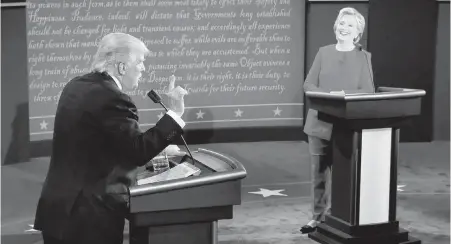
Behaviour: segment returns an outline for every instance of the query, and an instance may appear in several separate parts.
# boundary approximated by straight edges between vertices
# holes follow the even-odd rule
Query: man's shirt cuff
[[[183,129],[186,124],[176,113],[171,110],[168,110],[168,112],[166,114],[172,117],[179,125],[182,129]]]

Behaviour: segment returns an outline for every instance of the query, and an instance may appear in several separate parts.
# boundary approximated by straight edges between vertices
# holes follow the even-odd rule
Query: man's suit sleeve
[[[102,130],[110,143],[114,146],[114,150],[121,151],[130,161],[135,163],[139,166],[144,165],[164,149],[183,133],[182,129],[172,117],[166,114],[157,122],[155,126],[144,132],[140,131],[138,120],[137,110],[135,105],[128,96],[124,94],[109,100],[104,105],[97,116],[100,120]]]
[[[181,119],[181,117],[177,115],[174,111],[170,110],[169,110],[166,114],[172,117],[172,119],[174,119],[181,128],[185,128],[183,127],[187,124]]]

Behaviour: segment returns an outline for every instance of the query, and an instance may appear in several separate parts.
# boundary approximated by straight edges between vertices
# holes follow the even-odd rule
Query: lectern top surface
[[[350,93],[342,94],[332,93],[313,91],[307,91],[306,93],[307,97],[312,98],[332,100],[345,101],[362,101],[381,100],[402,99],[420,97],[424,96],[426,93],[424,90],[414,89],[394,88],[388,87],[379,87],[376,93]]]
[[[171,159],[170,164],[173,167],[184,162],[188,162],[201,170],[199,174],[188,176],[187,177],[183,176],[179,178],[173,178],[156,182],[132,186],[129,193],[133,196],[161,192],[174,189],[189,188],[202,185],[217,183],[236,180],[244,178],[246,175],[246,171],[240,162],[228,156],[212,151],[201,148],[192,152],[194,163],[190,156],[186,155],[182,157],[175,157]],[[151,177],[158,174],[147,170],[142,171],[138,175],[138,180],[141,179]],[[140,181],[143,183],[146,181]]]

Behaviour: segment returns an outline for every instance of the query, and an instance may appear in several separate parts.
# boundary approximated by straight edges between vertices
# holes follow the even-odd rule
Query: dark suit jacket
[[[50,165],[38,204],[34,228],[54,237],[62,239],[65,228],[69,226],[71,211],[78,196],[82,195],[89,198],[95,198],[107,207],[117,210],[125,210],[129,199],[128,187],[135,182],[137,167],[145,164],[181,135],[183,131],[179,125],[168,115],[163,116],[154,127],[144,132],[139,129],[137,109],[129,96],[119,90],[113,79],[106,73],[93,72],[88,74],[75,78],[68,83],[63,90],[58,105],[54,125],[53,144]]]

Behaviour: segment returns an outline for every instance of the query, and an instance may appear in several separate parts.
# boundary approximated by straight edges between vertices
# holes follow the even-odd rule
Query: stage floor
[[[220,152],[234,157],[245,165],[248,175],[243,181],[242,197],[243,203],[234,208],[234,219],[219,221],[219,243],[315,243],[306,236],[299,233],[299,228],[309,221],[310,213],[310,168],[307,142],[258,142],[256,143],[231,143],[192,145],[190,149],[205,148]],[[397,211],[401,227],[409,231],[412,236],[421,239],[423,243],[450,243],[450,142],[433,142],[431,143],[401,143],[399,151],[398,202]],[[1,167],[1,243],[43,243],[40,234],[32,229],[33,220],[37,202],[49,164],[49,158],[37,158],[25,163],[20,163]],[[124,243],[128,243],[128,231],[126,226]],[[257,193],[274,194],[267,197]]]

